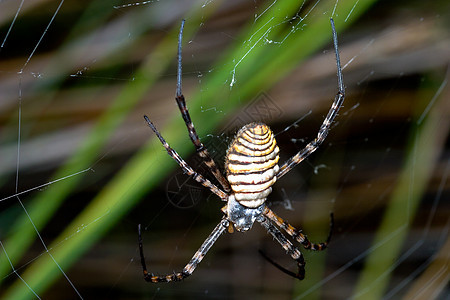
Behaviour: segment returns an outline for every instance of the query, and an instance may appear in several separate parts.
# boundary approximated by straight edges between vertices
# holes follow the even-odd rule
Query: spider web
[[[99,298],[118,299],[151,295],[155,298],[274,297],[339,299],[358,298],[444,298],[448,274],[448,198],[449,188],[448,115],[449,38],[446,29],[448,4],[438,3],[425,8],[419,1],[407,2],[411,10],[406,12],[402,3],[378,2],[355,23],[365,4],[361,1],[237,1],[114,1],[0,1],[2,26],[0,32],[1,127],[0,262],[0,298]],[[251,121],[264,121],[275,130],[283,161],[294,154],[313,139],[336,92],[336,72],[329,25],[323,34],[308,37],[323,42],[317,46],[307,38],[321,19],[326,25],[331,16],[342,26],[338,31],[347,98],[327,140],[315,154],[277,182],[269,204],[281,216],[306,233],[313,242],[326,237],[329,211],[335,212],[336,226],[330,248],[324,253],[305,253],[307,264],[305,280],[298,283],[280,273],[255,253],[261,248],[292,271],[296,266],[258,225],[246,234],[224,235],[190,278],[181,284],[164,286],[146,285],[141,278],[136,227],[143,222],[145,248],[150,270],[163,274],[182,269],[221,217],[219,201],[184,177],[156,141],[144,123],[141,116],[147,112],[169,143],[187,159],[192,148],[174,103],[176,35],[181,18],[187,18],[183,55],[183,86],[190,111],[199,134],[219,166],[235,129]],[[387,246],[399,243],[399,252],[391,257],[380,255]],[[198,158],[192,156],[189,163],[205,174]],[[295,54],[311,57],[299,64]]]

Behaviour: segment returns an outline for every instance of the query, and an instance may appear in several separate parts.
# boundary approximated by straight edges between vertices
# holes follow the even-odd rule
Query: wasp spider
[[[333,20],[330,18],[336,59],[338,83],[338,91],[330,109],[318,132],[317,137],[296,154],[279,167],[279,150],[273,133],[269,127],[262,123],[250,123],[240,129],[229,147],[226,157],[226,176],[223,176],[198,136],[191,120],[181,88],[181,44],[184,25],[184,19],[181,25],[178,42],[178,60],[176,101],[189,133],[190,138],[202,160],[219,183],[220,187],[196,172],[168,144],[147,116],[144,117],[148,125],[155,133],[168,153],[188,175],[215,194],[227,204],[222,208],[224,216],[182,271],[162,276],[152,274],[147,271],[143,250],[140,224],[138,229],[139,239],[139,247],[144,279],[149,282],[168,282],[179,281],[191,275],[197,266],[216,241],[225,231],[232,232],[236,230],[242,232],[250,230],[255,221],[261,224],[298,264],[298,273],[286,270],[265,256],[271,263],[284,272],[299,279],[303,279],[305,274],[305,262],[302,254],[279,229],[283,230],[306,249],[321,251],[326,248],[330,239],[333,225],[333,218],[331,214],[330,234],[325,242],[316,244],[310,242],[307,237],[274,213],[265,203],[274,183],[316,150],[326,137],[331,125],[344,101],[344,85],[338,49],[337,36]]]

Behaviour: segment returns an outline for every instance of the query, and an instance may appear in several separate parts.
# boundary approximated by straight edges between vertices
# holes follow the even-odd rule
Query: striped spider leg
[[[227,201],[228,195],[207,179],[200,174],[194,171],[191,166],[188,165],[179,155],[176,151],[172,149],[161,135],[154,125],[146,115],[144,115],[144,119],[145,119],[148,125],[154,132],[168,153],[177,163],[183,170],[187,175],[192,177],[196,181],[205,187],[218,196],[224,201]]]
[[[177,74],[177,78],[176,101],[178,105],[180,111],[189,133],[190,138],[193,143],[195,147],[197,152],[204,162],[208,169],[214,176],[220,184],[225,192],[230,192],[231,188],[228,182],[224,177],[211,157],[207,149],[201,141],[197,134],[186,105],[185,99],[182,93],[182,38],[185,20],[182,20],[178,41],[178,51],[177,55],[178,61]]]
[[[273,237],[292,258],[297,262],[298,272],[296,273],[290,271],[281,266],[275,262],[263,252],[260,250],[259,252],[263,257],[280,270],[285,273],[291,276],[300,280],[303,280],[305,276],[305,261],[303,256],[301,252],[281,233],[279,229],[270,222],[268,218],[262,216],[258,221]]]
[[[338,47],[337,34],[335,29],[334,20],[330,19],[332,29],[333,41],[335,52],[338,82],[338,91],[330,109],[319,130],[315,139],[309,143],[301,150],[296,154],[285,162],[279,169],[277,175],[277,179],[283,176],[304,160],[318,148],[325,139],[330,129],[331,125],[343,104],[345,97],[345,91]],[[303,245],[303,248],[318,251],[326,249],[331,238],[332,231],[334,224],[334,217],[332,213],[330,215],[330,230],[326,242],[315,244],[310,242],[307,237],[281,218],[276,215],[273,211],[266,207],[263,213],[266,217],[288,233],[291,237]],[[298,271],[299,278],[291,272],[285,269],[264,254],[260,250],[260,252],[269,262],[282,271],[292,276],[302,279],[304,276],[304,260],[302,265],[298,260],[299,273]],[[284,248],[288,247],[276,238]]]
[[[222,187],[222,189],[198,173],[181,158],[175,150],[171,148],[147,116],[143,116],[148,125],[154,132],[169,155],[173,158],[186,174],[214,193],[227,204],[221,209],[224,215],[221,221],[203,243],[182,271],[160,276],[149,273],[145,261],[141,232],[141,226],[138,227],[139,249],[144,278],[147,282],[169,282],[180,281],[192,274],[195,269],[220,236],[227,230],[230,234],[235,230],[239,232],[244,232],[251,229],[255,221],[261,224],[267,231],[297,263],[298,272],[294,273],[285,269],[263,254],[265,258],[279,269],[287,274],[299,279],[303,279],[305,275],[305,262],[302,254],[280,230],[284,230],[292,239],[301,244],[304,248],[319,251],[326,248],[330,239],[333,225],[333,215],[331,215],[330,233],[325,243],[312,244],[305,235],[290,225],[267,207],[265,203],[274,183],[318,148],[325,138],[344,100],[344,87],[338,49],[337,38],[333,20],[331,21],[338,73],[338,92],[330,110],[319,130],[317,137],[302,150],[286,162],[280,168],[278,164],[279,158],[279,151],[274,134],[268,126],[262,123],[251,123],[244,126],[238,131],[227,151],[225,166],[226,176],[222,175],[197,135],[181,91],[181,44],[184,20],[181,26],[178,42],[178,63],[176,101],[187,128],[191,140],[203,161]]]
[[[338,91],[333,102],[331,107],[328,113],[321,126],[315,139],[309,143],[301,150],[291,158],[286,161],[280,168],[277,174],[277,178],[282,177],[316,150],[322,143],[325,139],[330,129],[331,125],[338,113],[344,101],[345,97],[345,89],[344,85],[339,53],[338,49],[337,36],[335,28],[333,19],[330,19],[332,30],[336,61],[337,68],[338,86]]]
[[[331,238],[332,232],[334,225],[334,216],[332,212],[330,215],[330,228],[328,236],[325,242],[319,243],[312,243],[308,240],[307,236],[300,231],[296,229],[287,222],[280,217],[275,214],[272,210],[266,207],[263,213],[266,217],[291,236],[295,240],[301,244],[305,249],[317,251],[321,251],[327,248],[329,242]]]
[[[187,265],[183,269],[181,272],[175,272],[171,274],[160,276],[148,273],[146,265],[143,251],[143,247],[141,233],[141,226],[140,223],[138,227],[139,241],[139,248],[142,268],[143,268],[144,279],[148,282],[156,283],[159,282],[171,282],[180,281],[187,277],[191,275],[197,266],[202,260],[206,254],[217,240],[225,231],[229,226],[229,220],[223,219],[214,229],[212,232],[197,251]]]
[[[276,224],[280,228],[282,229],[298,242],[306,249],[310,250],[319,251],[325,250],[328,246],[334,225],[334,216],[332,212],[330,215],[330,227],[328,236],[325,242],[317,243],[311,243],[307,237],[300,231],[296,229],[286,221],[277,215],[270,209],[266,207],[263,212],[263,215],[269,220]],[[260,254],[273,265],[283,272],[291,276],[301,280],[304,279],[305,271],[305,262],[301,253],[297,248],[293,247],[289,240],[287,240],[279,230],[272,225],[278,232],[273,229],[269,230],[266,224],[261,223],[274,237],[291,256],[295,260],[297,261],[298,270],[297,274],[286,269],[277,263],[260,250]],[[300,255],[297,254],[298,251]]]
[[[144,279],[148,282],[158,283],[159,282],[168,282],[179,281],[187,277],[192,274],[196,267],[219,237],[229,226],[229,220],[223,219],[216,227],[194,255],[189,263],[185,266],[181,272],[175,272],[171,274],[160,276],[149,273],[146,266],[141,233],[141,224],[138,225],[138,239],[139,243],[140,259],[143,270]],[[179,155],[176,151],[171,148],[147,116],[143,116],[149,127],[153,130],[168,153],[172,157],[188,176],[192,177],[195,180],[225,201],[227,200],[228,196],[227,194],[201,175],[194,171]]]

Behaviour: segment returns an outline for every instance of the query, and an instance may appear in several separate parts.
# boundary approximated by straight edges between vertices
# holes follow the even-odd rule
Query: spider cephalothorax
[[[238,231],[248,231],[256,221],[261,224],[274,239],[279,242],[291,257],[297,262],[298,272],[294,273],[285,269],[266,257],[271,263],[284,272],[299,279],[303,279],[305,272],[305,263],[302,254],[280,230],[284,230],[291,238],[302,245],[305,249],[322,250],[326,248],[330,238],[333,225],[333,219],[331,214],[330,234],[325,242],[316,244],[310,242],[306,236],[279,217],[265,204],[267,197],[271,192],[273,184],[317,149],[326,137],[332,123],[344,101],[344,87],[337,42],[337,37],[333,20],[331,19],[333,37],[338,75],[338,91],[330,109],[317,134],[316,138],[283,164],[278,167],[279,150],[273,133],[268,126],[262,123],[250,123],[241,128],[236,135],[227,152],[225,168],[226,172],[226,177],[220,172],[205,146],[200,141],[190,117],[181,88],[181,76],[182,72],[181,57],[181,43],[184,24],[184,19],[179,33],[178,48],[178,63],[176,101],[186,125],[191,139],[199,155],[219,184],[220,188],[200,174],[194,171],[167,143],[147,116],[143,116],[147,123],[155,133],[170,156],[178,163],[185,173],[215,194],[227,203],[222,209],[224,215],[222,219],[182,271],[162,276],[148,273],[144,257],[140,226],[139,227],[139,246],[142,266],[145,280],[149,282],[166,282],[179,281],[192,274],[196,267],[219,237],[227,230],[233,233],[233,226]]]

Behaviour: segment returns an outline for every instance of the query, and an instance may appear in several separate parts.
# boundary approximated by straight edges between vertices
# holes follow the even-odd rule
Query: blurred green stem
[[[445,102],[445,97],[438,97],[429,113],[423,120],[420,117],[413,127],[405,163],[395,188],[387,205],[386,210],[371,247],[372,251],[367,259],[353,295],[354,299],[374,300],[381,299],[385,293],[392,276],[396,263],[401,258],[401,252],[422,198],[425,192],[438,158],[443,148],[449,128],[449,119],[444,108]],[[419,104],[422,108],[420,112],[426,111],[422,109],[433,102],[427,89],[427,93],[419,92],[420,98]],[[435,85],[431,90],[436,91]]]

